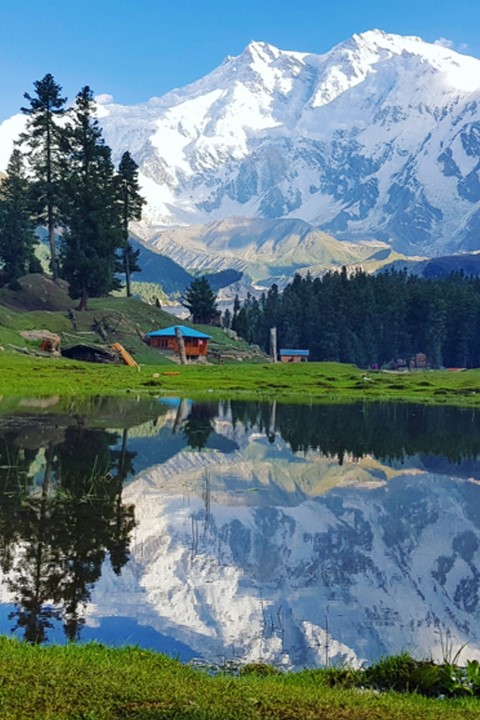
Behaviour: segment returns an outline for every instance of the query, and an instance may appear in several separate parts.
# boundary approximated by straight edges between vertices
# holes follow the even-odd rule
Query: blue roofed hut
[[[152,347],[162,350],[171,351],[179,353],[178,341],[176,334],[176,328],[180,330],[184,340],[185,350],[187,358],[193,358],[208,355],[208,341],[212,337],[190,327],[182,325],[176,325],[164,329],[149,332],[145,337],[147,343]]]
[[[307,362],[309,358],[310,351],[302,349],[280,349],[279,354],[281,363],[285,363],[294,362],[296,363],[301,362]]]

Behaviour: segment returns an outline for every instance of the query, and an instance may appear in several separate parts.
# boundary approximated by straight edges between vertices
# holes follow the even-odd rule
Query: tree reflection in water
[[[258,402],[230,401],[232,424],[242,423],[246,429],[255,429],[266,434],[270,441],[276,431],[286,441],[294,452],[316,450],[327,456],[336,457],[341,465],[346,455],[357,460],[367,455],[372,455],[383,461],[403,461],[406,457],[420,454],[441,456],[454,463],[480,457],[480,412],[475,409],[454,407],[383,403],[354,403],[346,405],[314,405],[270,404]]]
[[[21,629],[25,640],[31,643],[42,643],[56,620],[62,622],[67,640],[77,640],[84,621],[82,614],[95,583],[100,578],[103,561],[108,553],[113,571],[118,575],[128,559],[130,534],[135,524],[133,506],[123,504],[121,498],[123,481],[133,470],[132,463],[134,455],[126,450],[127,430],[124,431],[121,449],[113,449],[120,439],[117,433],[107,431],[86,429],[81,424],[77,427],[68,427],[61,438],[53,438],[44,449],[21,448],[21,433],[13,431],[0,436],[0,566],[6,578],[6,586],[13,593],[16,609],[9,617],[15,621],[14,630]]]
[[[219,413],[219,406],[217,402],[195,402],[192,405],[189,413],[182,425],[182,431],[185,438],[191,448],[195,450],[202,450],[205,446],[214,428],[214,421]]]

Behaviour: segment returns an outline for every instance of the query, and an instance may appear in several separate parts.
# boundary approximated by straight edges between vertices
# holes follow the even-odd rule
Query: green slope
[[[28,342],[19,334],[24,330],[46,330],[59,334],[64,347],[81,343],[109,345],[120,342],[140,364],[171,364],[171,359],[146,345],[143,340],[144,335],[152,330],[166,328],[179,322],[175,317],[156,307],[134,298],[110,297],[90,300],[88,311],[76,313],[76,330],[69,316],[69,311],[77,305],[69,297],[65,286],[61,283],[57,285],[43,275],[31,275],[21,279],[19,290],[0,289],[0,345],[8,352],[12,345],[33,350],[38,349],[38,342]],[[243,340],[231,340],[221,328],[202,328],[213,337],[210,345],[212,352],[231,357],[251,358],[256,355]]]

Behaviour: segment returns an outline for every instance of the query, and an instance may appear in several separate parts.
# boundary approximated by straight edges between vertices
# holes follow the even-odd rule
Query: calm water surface
[[[420,656],[442,657],[467,643],[464,656],[480,658],[480,414],[473,410],[396,405],[303,406],[238,402],[200,403],[171,399],[66,401],[51,397],[42,401],[0,402],[0,631],[37,642],[95,639],[112,644],[135,643],[188,659],[256,661],[261,660],[296,668],[346,662],[356,664],[406,650]]]

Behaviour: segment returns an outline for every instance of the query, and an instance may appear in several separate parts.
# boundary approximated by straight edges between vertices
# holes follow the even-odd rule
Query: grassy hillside
[[[175,324],[176,320],[173,316],[156,307],[132,298],[112,297],[91,299],[88,311],[76,313],[76,330],[68,313],[76,304],[69,298],[65,284],[57,284],[40,275],[32,275],[22,278],[18,290],[0,289],[0,344],[8,352],[11,345],[35,349],[39,344],[26,341],[19,333],[23,330],[35,330],[44,329],[59,334],[64,347],[80,343],[92,343],[108,346],[119,341],[141,364],[171,364],[171,360],[157,351],[148,347],[143,341],[144,335],[152,330],[165,328]],[[255,354],[243,340],[233,341],[221,328],[198,327],[212,336],[210,346],[213,353],[228,357],[253,358]]]

